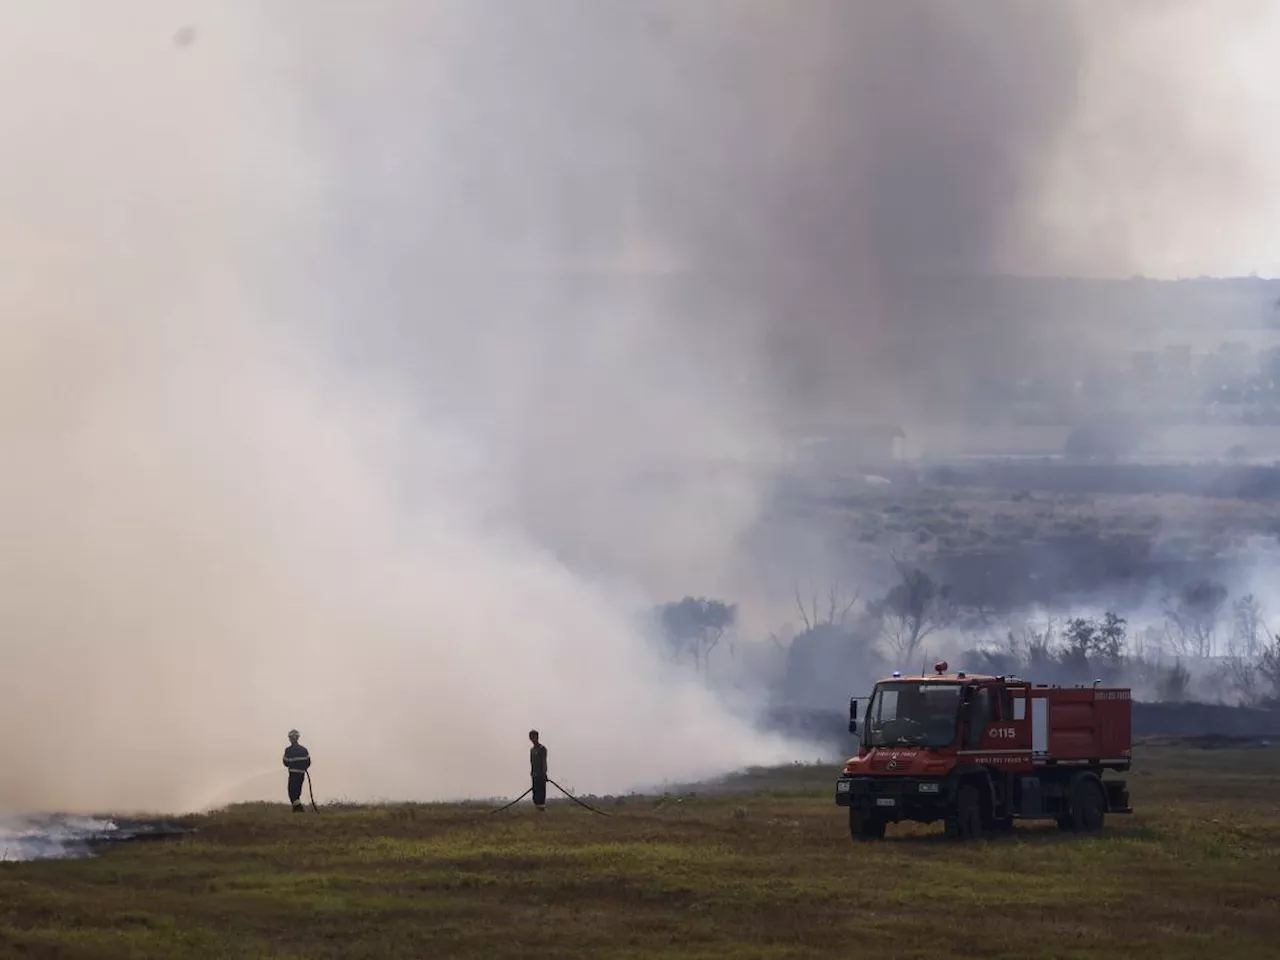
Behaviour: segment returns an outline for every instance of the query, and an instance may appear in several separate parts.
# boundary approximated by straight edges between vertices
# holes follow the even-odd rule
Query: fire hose
[[[312,782],[309,770],[308,768],[305,772],[310,800],[313,811],[318,814],[318,808],[314,799],[314,794],[312,786]]]
[[[589,804],[572,794],[552,779],[547,778],[547,782],[556,787],[562,794],[575,803],[596,814],[607,817],[612,815]],[[498,813],[510,808],[532,792],[533,787],[531,785],[526,791],[516,798],[503,806],[489,812]],[[309,770],[304,771],[306,777],[310,802],[314,812],[318,813],[318,808],[315,802],[311,776]]]
[[[599,815],[608,817],[613,815],[600,810],[586,803],[572,794],[550,778],[546,780],[568,798],[583,807]],[[530,793],[532,793],[532,786],[514,800],[501,807],[491,810],[490,813],[496,814],[512,807]]]
[[[501,807],[491,810],[490,813],[498,813],[510,808],[532,792],[532,786],[518,797]]]

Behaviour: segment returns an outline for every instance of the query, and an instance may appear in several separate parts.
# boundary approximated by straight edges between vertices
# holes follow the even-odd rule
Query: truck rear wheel
[[[866,841],[881,840],[885,837],[886,823],[883,819],[872,814],[862,814],[854,807],[849,807],[849,820],[851,836],[856,841]]]
[[[1058,827],[1065,832],[1090,833],[1102,828],[1105,818],[1105,799],[1101,785],[1095,777],[1087,775],[1078,778],[1071,783],[1068,809],[1057,818]]]

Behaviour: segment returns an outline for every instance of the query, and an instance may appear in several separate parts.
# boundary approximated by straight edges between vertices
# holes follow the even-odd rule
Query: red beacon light
[[[935,665],[935,671],[940,675],[944,674],[948,668],[949,664],[945,661],[938,661]]]

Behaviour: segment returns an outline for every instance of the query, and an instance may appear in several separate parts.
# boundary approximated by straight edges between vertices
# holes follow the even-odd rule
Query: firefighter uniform
[[[533,745],[530,751],[532,790],[532,800],[536,807],[541,811],[545,810],[546,788],[548,778],[547,767],[547,747],[539,742],[539,733],[534,730],[529,732],[529,738]]]
[[[288,735],[290,743],[284,750],[283,764],[289,772],[288,783],[288,794],[294,813],[306,812],[301,799],[301,793],[304,780],[311,761],[308,750],[298,742],[299,734],[297,730],[291,730]]]

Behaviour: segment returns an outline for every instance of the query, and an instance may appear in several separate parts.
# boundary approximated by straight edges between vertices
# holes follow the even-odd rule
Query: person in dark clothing
[[[532,795],[533,802],[539,811],[545,812],[546,788],[548,778],[547,767],[547,747],[539,742],[539,731],[531,730],[528,735],[532,745],[530,752],[531,763]]]
[[[284,749],[283,764],[289,772],[288,783],[288,794],[294,813],[306,812],[301,799],[301,792],[306,773],[311,763],[309,751],[299,743],[299,732],[295,729],[288,732],[289,745]]]

